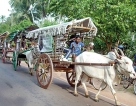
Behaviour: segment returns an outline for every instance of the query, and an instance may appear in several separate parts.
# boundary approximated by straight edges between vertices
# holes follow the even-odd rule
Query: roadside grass
[[[133,93],[134,91],[134,86],[132,85],[127,88],[128,89],[123,88],[123,85],[119,85],[119,87],[115,88],[119,91],[122,91],[126,93],[129,92],[129,93]]]

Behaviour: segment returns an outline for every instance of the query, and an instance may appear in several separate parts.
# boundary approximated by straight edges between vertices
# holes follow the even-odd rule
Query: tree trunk
[[[45,8],[45,4],[46,3],[42,2],[42,18],[45,18],[46,16],[46,12],[44,6]]]

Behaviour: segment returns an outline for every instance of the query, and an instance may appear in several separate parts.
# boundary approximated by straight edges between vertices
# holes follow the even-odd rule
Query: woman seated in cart
[[[8,42],[7,43],[7,50],[13,50],[13,45],[14,45],[12,41]]]
[[[27,41],[24,36],[21,40],[21,50],[26,50],[28,48]]]
[[[63,44],[65,43],[66,44],[63,48],[63,52],[65,53],[64,57],[62,57],[63,59],[61,60],[66,61],[68,61],[68,59],[70,55],[72,52],[72,50],[70,48],[71,43],[75,41],[76,34],[72,35],[71,35],[69,40],[68,40],[66,43],[64,39]],[[63,37],[66,37],[64,34]],[[67,48],[66,46],[67,44]]]

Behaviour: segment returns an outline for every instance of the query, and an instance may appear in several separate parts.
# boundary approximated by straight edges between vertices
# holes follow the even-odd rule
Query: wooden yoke
[[[91,66],[112,66],[114,63],[114,61],[109,61],[109,63],[84,63],[78,62],[74,62],[60,61],[53,61],[53,63],[57,63],[61,65],[67,65],[65,64],[70,65],[78,65]]]

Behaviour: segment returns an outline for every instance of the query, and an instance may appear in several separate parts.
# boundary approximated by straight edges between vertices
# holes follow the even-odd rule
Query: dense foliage
[[[78,19],[86,17],[91,17],[98,29],[98,33],[96,37],[94,39],[95,45],[95,49],[97,52],[106,53],[110,48],[113,45],[117,42],[119,44],[125,44],[125,51],[128,56],[129,54],[134,52],[135,48],[135,43],[136,45],[135,38],[132,43],[132,36],[135,35],[136,27],[136,20],[135,22],[136,16],[136,10],[135,12],[136,6],[136,1],[134,0],[10,0],[10,4],[12,8],[12,11],[9,17],[5,20],[4,16],[0,18],[0,23],[1,21],[0,28],[0,33],[1,33],[7,30],[11,31],[18,30],[30,24],[35,23],[35,21],[41,22],[41,27],[55,24],[58,22],[52,22],[47,20],[46,17],[49,15],[54,16],[56,20],[62,21],[61,20],[65,17],[67,17],[68,21],[72,20],[73,19]]]

